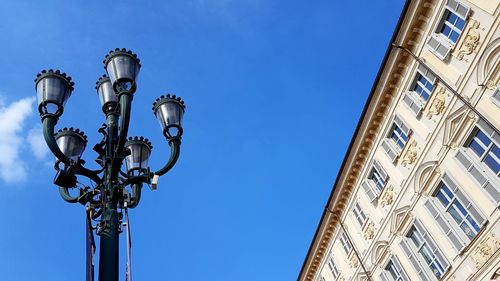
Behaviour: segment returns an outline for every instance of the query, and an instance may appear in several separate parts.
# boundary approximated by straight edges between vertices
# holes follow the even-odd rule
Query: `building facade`
[[[500,147],[500,0],[410,0],[406,3],[371,92],[336,180],[298,278],[302,281],[367,280],[500,280]]]

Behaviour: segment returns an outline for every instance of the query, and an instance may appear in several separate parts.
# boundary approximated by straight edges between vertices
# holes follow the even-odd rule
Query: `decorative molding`
[[[500,240],[497,239],[493,233],[490,233],[476,248],[474,252],[471,257],[475,264],[476,268],[477,269],[481,268],[493,255],[496,251],[500,249]]]
[[[414,185],[414,191],[419,194],[428,195],[431,188],[436,179],[440,176],[441,172],[438,166],[438,161],[428,161],[419,165],[415,173],[414,180],[415,178]]]
[[[477,65],[477,81],[478,85],[486,84],[486,87],[493,90],[500,82],[500,38],[497,38],[490,42],[487,46],[482,53]]]
[[[357,257],[354,253],[354,250],[352,250],[351,253],[349,260],[349,265],[353,268],[357,268],[359,265],[359,261]]]
[[[456,54],[458,60],[462,60],[464,57],[464,55],[469,55],[477,51],[479,45],[480,35],[478,30],[480,25],[480,21],[472,20],[472,18],[469,22],[468,27],[465,32],[464,37]]]
[[[401,159],[401,165],[406,168],[406,165],[415,163],[415,162],[417,158],[417,152],[416,147],[417,143],[415,139],[411,136],[407,142],[407,143],[402,151],[399,159]]]
[[[425,106],[424,111],[425,116],[429,119],[431,119],[433,115],[438,115],[442,114],[446,107],[445,104],[445,93],[446,91],[444,87],[437,85],[435,90],[433,92],[429,100],[429,101],[425,104],[429,106]]]
[[[373,244],[372,253],[372,264],[380,264],[385,257],[386,257],[388,253],[387,248],[388,250],[388,241],[384,240],[382,241],[377,241]]]
[[[477,116],[469,109],[467,105],[463,105],[463,106],[457,109],[456,111],[449,115],[445,123],[445,128],[444,135],[443,144],[451,147],[452,148],[457,148],[462,138],[468,134],[467,130],[464,129],[475,122]]]
[[[379,197],[378,202],[383,206],[389,206],[393,203],[394,199],[394,187],[391,185],[387,185],[382,191],[382,192]]]
[[[363,232],[363,236],[365,240],[371,240],[374,238],[375,232],[374,223],[373,221],[369,221],[364,228]]]
[[[402,234],[403,231],[409,223],[413,217],[410,212],[410,207],[411,206],[407,205],[397,209],[392,213],[391,222],[391,227],[390,232],[394,234]]]
[[[500,83],[500,79],[498,79],[499,77],[498,76],[496,80],[488,80],[486,83],[486,87],[491,90],[495,90],[499,85]]]

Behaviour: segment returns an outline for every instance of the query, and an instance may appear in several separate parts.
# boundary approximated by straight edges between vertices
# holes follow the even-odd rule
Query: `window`
[[[352,249],[352,246],[347,237],[346,233],[342,231],[341,235],[340,236],[340,241],[341,245],[344,250],[347,256],[348,255],[349,255]]]
[[[441,278],[449,267],[448,263],[432,239],[419,221],[415,220],[412,226],[406,236],[408,238],[403,240],[402,246],[404,251],[408,256],[417,271],[423,280],[428,280],[427,275],[424,271],[429,270],[437,279]],[[422,265],[426,266],[425,269]]]
[[[475,207],[471,203],[470,201],[456,185],[447,184],[443,181],[441,181],[435,195],[441,205],[457,224],[467,237],[471,240],[475,237],[480,230],[481,225],[483,224],[484,220]],[[449,183],[451,181],[447,175],[445,177]]]
[[[443,17],[443,22],[441,27],[439,31],[454,44],[457,42],[460,35],[465,25],[465,20],[459,16],[459,15],[448,9],[447,8]]]
[[[419,65],[417,69],[417,73],[413,82],[409,90],[404,94],[403,100],[415,115],[419,115],[419,114],[432,93],[436,77],[426,69],[423,65]]]
[[[494,143],[487,134],[480,129],[481,128],[476,127],[472,138],[468,144],[468,146],[474,153],[479,159],[482,162],[494,172],[498,177],[500,172],[500,150],[499,146]],[[495,131],[494,134],[498,135]]]
[[[329,267],[331,272],[333,276],[333,280],[336,280],[338,277],[340,272],[339,271],[334,262],[332,257],[330,256],[328,263],[328,267]]]
[[[424,205],[452,243],[456,250],[461,251],[477,234],[484,223],[485,219],[478,210],[471,202],[466,195],[447,174],[444,174],[436,190],[433,195],[433,200],[428,200]]]
[[[407,139],[408,141],[408,136],[406,132],[402,130],[403,129],[396,124],[393,124],[392,131],[390,135],[390,136],[401,149],[405,146]]]
[[[393,123],[386,138],[381,144],[382,148],[392,161],[394,162],[401,151],[404,147],[408,139],[410,134],[410,130],[402,120],[399,116],[395,115]]]
[[[367,217],[361,208],[358,202],[356,202],[353,208],[353,213],[357,221],[360,225],[361,226],[363,226],[367,219]]]
[[[437,56],[442,59],[446,58],[450,51],[457,42],[465,26],[467,17],[471,8],[456,0],[448,0],[445,7],[445,10],[437,29],[429,38],[427,42],[428,48]]]
[[[410,280],[407,275],[396,256],[392,256],[391,258],[385,267],[380,276],[380,279],[384,281],[410,281]]]
[[[373,165],[366,179],[361,184],[361,185],[369,199],[372,202],[379,196],[382,190],[385,186],[387,182],[388,178],[387,174],[378,161],[374,159]]]
[[[372,170],[371,171],[369,177],[375,184],[375,185],[378,189],[380,191],[384,188],[386,183],[387,175],[380,165],[377,161],[374,161]]]
[[[491,197],[496,203],[500,203],[500,187],[498,179],[500,175],[500,152],[498,143],[500,143],[500,135],[491,127],[482,120],[479,120],[472,132],[468,140],[464,145],[464,148],[459,150],[455,156],[457,160],[462,166],[480,185]]]

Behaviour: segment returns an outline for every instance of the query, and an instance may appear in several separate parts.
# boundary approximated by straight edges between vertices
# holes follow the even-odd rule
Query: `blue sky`
[[[0,272],[3,280],[84,280],[84,207],[62,201],[53,182],[52,160],[40,136],[40,122],[36,107],[33,79],[42,68],[58,68],[71,75],[77,84],[57,128],[73,126],[84,130],[91,140],[83,157],[91,164],[95,156],[91,148],[99,139],[97,130],[104,120],[94,88],[96,79],[104,73],[102,59],[110,49],[126,47],[140,55],[142,67],[133,106],[130,135],[144,135],[152,140],[154,148],[150,163],[153,171],[162,166],[168,155],[168,148],[151,110],[155,97],[171,92],[183,97],[187,104],[181,158],[175,168],[160,180],[159,190],[153,192],[145,188],[140,206],[130,212],[133,240],[133,275],[136,280],[237,280],[242,281],[295,280],[300,269],[344,155],[403,5],[402,0],[365,1],[184,0],[174,1],[16,1],[0,1],[0,65],[3,71],[0,81],[0,214]],[[122,247],[122,262],[126,250]]]

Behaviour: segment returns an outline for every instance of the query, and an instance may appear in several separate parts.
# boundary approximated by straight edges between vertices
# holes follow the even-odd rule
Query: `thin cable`
[[[369,281],[373,281],[373,280],[370,273],[367,270],[356,248],[354,243],[352,241],[349,234],[348,233],[345,229],[343,224],[341,220],[339,218],[339,222],[343,232],[345,233],[348,240],[351,245],[356,256],[365,274]],[[332,214],[335,213],[328,208],[325,208],[327,212],[328,212]]]

